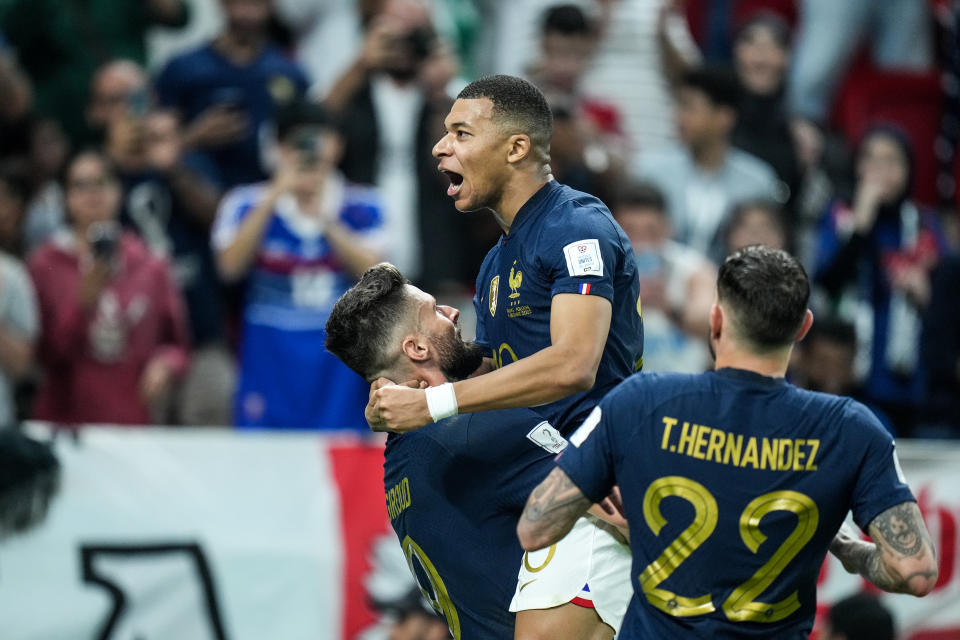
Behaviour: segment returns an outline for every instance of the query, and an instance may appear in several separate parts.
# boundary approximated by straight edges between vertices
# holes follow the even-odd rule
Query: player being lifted
[[[610,389],[640,367],[642,350],[639,285],[630,242],[601,201],[553,181],[548,160],[553,117],[542,93],[530,83],[511,76],[491,76],[471,83],[459,95],[445,121],[447,133],[434,147],[440,170],[450,177],[448,192],[460,211],[490,210],[503,230],[503,236],[487,255],[478,275],[474,302],[478,319],[477,342],[492,355],[475,377],[422,390],[377,381],[372,391],[366,417],[374,428],[404,432],[457,413],[530,406],[564,434],[576,427]],[[511,610],[517,611],[517,638],[570,638],[611,637],[629,600],[628,548],[606,529],[585,518],[558,547],[524,557]]]
[[[528,494],[551,471],[553,456],[568,444],[541,416],[528,409],[509,409],[453,416],[404,434],[390,434],[384,454],[384,480],[388,515],[412,570],[426,597],[444,615],[454,638],[469,640],[506,640],[514,636],[515,617],[508,609],[515,589],[518,561],[524,555],[516,536],[516,526]],[[373,266],[334,306],[327,323],[327,348],[365,379],[373,380],[380,376],[437,385],[466,378],[479,366],[484,352],[476,345],[460,339],[456,309],[438,304],[432,296],[405,282],[398,270],[388,263]]]
[[[620,486],[631,535],[634,596],[621,630],[623,638],[808,638],[814,620],[817,576],[828,548],[850,569],[887,591],[926,595],[937,579],[936,555],[918,508],[898,466],[892,438],[868,409],[852,399],[802,390],[783,380],[794,342],[804,337],[814,318],[808,309],[809,283],[801,265],[784,252],[753,245],[727,258],[718,275],[718,301],[711,310],[711,345],[716,355],[716,370],[698,375],[634,375],[605,398],[572,438],[551,474],[531,495],[517,530],[526,549],[536,549],[560,539],[595,498],[605,496],[615,483]],[[858,525],[872,536],[872,544],[837,533],[849,509]]]

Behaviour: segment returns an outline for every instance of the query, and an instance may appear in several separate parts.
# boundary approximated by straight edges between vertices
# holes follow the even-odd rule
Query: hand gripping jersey
[[[830,543],[849,510],[863,530],[880,512],[914,498],[899,472],[892,439],[869,410],[851,399],[801,390],[782,380],[734,368],[694,375],[641,374],[631,377],[603,400],[574,435],[558,463],[588,498],[597,501],[608,495],[614,483],[620,487],[631,534],[633,596],[619,638],[807,638],[814,620],[817,576]]]
[[[611,325],[593,388],[535,409],[564,434],[578,425],[604,395],[642,365],[643,333],[638,279],[631,244],[604,204],[597,198],[551,181],[544,186],[521,207],[508,234],[503,236],[485,257],[476,284],[477,342],[489,349],[498,368],[535,353],[551,345],[550,314],[552,299],[557,294],[597,295],[605,298],[613,304]]]
[[[516,533],[517,523],[528,495],[551,469],[553,455],[567,445],[564,439],[538,415],[526,408],[454,416],[406,434],[389,436],[385,451],[384,478],[388,515],[412,571],[424,595],[445,618],[455,640],[508,640],[514,637],[514,614],[508,612],[523,554]]]

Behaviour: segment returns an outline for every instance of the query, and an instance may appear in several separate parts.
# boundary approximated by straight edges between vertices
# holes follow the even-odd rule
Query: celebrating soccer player
[[[711,311],[711,345],[716,355],[716,370],[699,375],[647,374],[630,378],[604,399],[576,433],[546,480],[531,495],[517,530],[526,549],[545,547],[564,535],[593,499],[603,498],[616,483],[620,488],[631,534],[634,596],[622,625],[623,638],[715,637],[807,639],[814,619],[816,582],[828,546],[849,571],[858,572],[882,589],[923,596],[933,588],[937,578],[937,559],[918,507],[899,469],[892,438],[868,409],[852,399],[802,390],[783,380],[794,342],[804,337],[814,319],[807,308],[810,287],[801,264],[784,252],[754,245],[729,256],[719,271],[716,302]],[[834,538],[850,508],[857,523],[875,541],[867,543],[843,534]]]

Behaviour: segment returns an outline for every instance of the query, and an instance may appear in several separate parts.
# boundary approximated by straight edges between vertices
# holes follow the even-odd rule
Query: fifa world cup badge
[[[498,275],[490,280],[489,297],[489,308],[491,316],[495,316],[497,307],[499,283],[500,276]]]

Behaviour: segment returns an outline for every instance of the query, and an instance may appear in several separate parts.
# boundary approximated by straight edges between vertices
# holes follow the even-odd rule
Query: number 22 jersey
[[[806,639],[812,627],[816,602],[816,581],[828,546],[850,509],[862,530],[884,510],[914,499],[898,468],[892,438],[867,408],[850,399],[800,389],[783,380],[738,369],[726,368],[698,375],[639,374],[630,378],[605,398],[577,432],[557,462],[589,499],[599,501],[618,483],[631,532],[633,597],[622,627],[620,638],[777,638]]]

